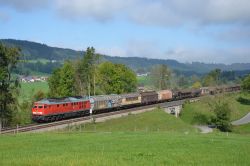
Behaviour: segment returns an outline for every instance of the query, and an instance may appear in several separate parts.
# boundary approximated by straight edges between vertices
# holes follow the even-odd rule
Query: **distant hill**
[[[237,71],[241,71],[250,70],[250,63],[237,63],[229,65],[221,64],[207,64],[198,62],[188,63],[181,63],[175,60],[170,60],[152,59],[136,57],[116,57],[105,55],[103,55],[104,60],[109,61],[116,63],[121,63],[126,65],[135,70],[143,68],[147,70],[154,65],[159,64],[165,64],[169,66],[173,70],[175,70],[188,75],[195,74],[203,74],[208,72],[216,68],[220,68],[221,70],[228,71],[232,70]],[[50,60],[63,61],[67,59],[77,59],[85,53],[82,51],[77,51],[72,49],[68,49],[55,47],[51,47],[44,44],[28,41],[9,39],[1,39],[0,42],[1,42],[8,46],[13,46],[21,48],[22,52],[25,56],[24,55],[25,59],[30,60],[43,59]]]

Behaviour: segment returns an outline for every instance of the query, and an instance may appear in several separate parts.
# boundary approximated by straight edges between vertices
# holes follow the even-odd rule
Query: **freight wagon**
[[[140,93],[130,93],[128,94],[124,94],[120,95],[122,99],[121,105],[124,107],[129,106],[129,107],[141,104],[141,97]]]
[[[158,94],[154,91],[149,91],[145,92],[141,92],[141,103],[144,104],[152,104],[158,102]]]
[[[93,109],[93,113],[100,113],[104,112],[108,109],[117,108],[121,106],[121,104],[122,98],[118,95],[113,94],[111,95],[106,95],[94,96],[90,97],[91,108]]]

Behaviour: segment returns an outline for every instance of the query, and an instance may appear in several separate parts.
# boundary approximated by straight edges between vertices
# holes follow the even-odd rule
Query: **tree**
[[[59,68],[53,71],[52,75],[49,77],[48,82],[50,91],[49,92],[49,96],[52,97],[59,97],[72,96],[76,94],[75,83],[75,70],[72,63],[70,61],[66,61],[63,66],[62,68]]]
[[[220,69],[217,69],[210,71],[204,78],[203,82],[204,86],[212,86],[219,85],[221,82],[221,71]]]
[[[153,67],[150,73],[150,77],[152,82],[153,82],[154,87],[160,90],[169,88],[170,87],[169,83],[170,85],[169,81],[171,77],[171,72],[169,68],[165,65],[157,65]]]
[[[216,126],[218,129],[225,132],[230,131],[232,130],[232,126],[230,120],[231,113],[231,109],[229,107],[228,103],[224,102],[219,102],[221,101],[214,103],[213,102],[213,107],[212,107],[215,114],[215,116],[212,121]]]
[[[52,73],[52,75],[48,78],[49,92],[48,96],[51,97],[59,97],[60,95],[59,84],[60,86],[60,76],[61,70],[62,69],[59,68],[55,69]]]
[[[197,89],[201,88],[202,86],[200,82],[198,81],[196,81],[192,86],[192,88]]]
[[[79,91],[79,95],[84,95],[86,94],[91,95],[91,94],[95,95],[96,87],[95,88],[96,82],[96,70],[97,66],[100,62],[100,59],[101,55],[95,53],[95,49],[92,47],[88,47],[82,59],[80,59],[76,66],[76,87],[77,87]],[[86,92],[87,89],[87,94]]]
[[[4,45],[0,43],[0,128],[3,122],[6,125],[10,125],[13,121],[13,111],[16,110],[17,102],[17,100],[15,95],[18,91],[19,85],[18,79],[13,77],[12,73],[14,69],[15,69],[21,54],[20,49],[14,48],[5,47]]]
[[[179,87],[186,88],[189,86],[188,79],[183,75],[181,75],[177,81]]]
[[[245,78],[242,82],[242,86],[243,90],[250,92],[250,75],[249,75],[246,77]]]
[[[60,94],[61,97],[70,96],[72,96],[76,94],[75,89],[75,79],[74,75],[75,73],[75,69],[73,67],[72,63],[68,61],[66,61],[61,69],[60,74],[59,88]]]
[[[117,94],[133,92],[136,90],[137,81],[135,73],[130,69],[125,66],[126,65],[120,64],[114,64],[110,62],[105,62],[101,64],[100,65],[98,69],[98,84],[101,91],[106,94],[110,94],[117,93]]]

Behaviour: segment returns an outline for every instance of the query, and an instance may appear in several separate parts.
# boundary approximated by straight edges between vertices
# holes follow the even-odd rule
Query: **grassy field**
[[[31,165],[91,165],[95,166],[130,165],[207,165],[250,165],[249,155],[250,151],[250,143],[249,138],[250,132],[250,124],[241,126],[234,127],[233,132],[228,134],[217,131],[209,134],[200,134],[198,130],[191,125],[196,113],[211,114],[208,110],[208,98],[198,102],[185,105],[181,118],[176,118],[172,115],[167,114],[163,110],[157,109],[153,111],[135,115],[131,114],[125,117],[110,120],[100,123],[91,123],[80,126],[70,126],[68,129],[39,134],[19,134],[7,136],[0,136],[0,165]],[[243,94],[234,94],[226,96],[225,100],[231,101],[231,106],[234,111],[232,119],[240,117],[249,111],[249,105],[245,105],[233,100]]]
[[[23,100],[25,99],[29,99],[32,96],[37,92],[40,91],[38,90],[45,92],[43,93],[47,93],[49,89],[48,84],[47,82],[35,82],[33,83],[21,83],[20,97],[19,98]]]
[[[149,76],[139,76],[141,77],[137,77],[138,85],[141,86],[152,86],[152,82],[151,84]]]
[[[211,110],[211,106],[214,102],[219,100],[222,101],[227,102],[232,111],[231,114],[231,121],[239,119],[244,116],[249,112],[250,112],[250,105],[240,103],[236,100],[241,96],[250,99],[250,95],[248,95],[240,93],[231,93],[233,94],[229,94],[217,96],[207,97],[200,101],[199,102],[186,104],[185,105],[181,115],[181,119],[186,122],[190,124],[205,123],[213,114],[214,113],[209,110]]]
[[[132,132],[136,131],[145,132],[163,132],[167,131],[184,132],[194,132],[197,130],[192,126],[183,122],[182,120],[175,117],[171,115],[167,114],[162,110],[157,109],[155,110],[150,112],[146,112],[141,114],[133,115],[133,114],[126,116],[122,118],[114,119],[101,123],[93,123],[87,124],[80,126],[73,127],[74,132],[75,131],[87,131],[108,132]]]
[[[228,135],[230,136],[215,134],[206,135],[194,134],[188,134],[172,132],[154,133],[137,132],[125,133],[113,132],[115,133],[64,133],[36,134],[12,136],[4,136],[0,137],[0,165],[31,165],[29,166],[38,165],[94,165],[106,166],[119,165],[193,165],[250,165],[249,159],[250,147],[249,137],[237,135]]]
[[[70,165],[98,165],[102,166],[123,165],[199,165],[250,165],[249,159],[250,147],[249,137],[247,135],[229,134],[217,132],[209,134],[200,134],[191,126],[186,124],[181,120],[160,110],[154,110],[156,111],[144,113],[139,115],[131,115],[119,119],[111,120],[103,123],[86,125],[85,131],[74,128],[70,131],[44,133],[42,134],[22,134],[10,136],[0,136],[0,165]],[[88,131],[93,131],[93,126],[96,126],[95,132],[85,132]],[[146,129],[150,124],[151,128]],[[138,128],[135,130],[135,125]]]
[[[238,126],[234,126],[233,128],[233,132],[235,133],[242,134],[250,134],[250,123],[242,125]]]

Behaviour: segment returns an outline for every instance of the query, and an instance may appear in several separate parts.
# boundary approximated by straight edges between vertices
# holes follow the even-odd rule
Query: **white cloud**
[[[173,59],[177,60],[181,62],[189,62],[187,63],[196,62],[216,63],[221,63],[228,64],[235,63],[250,62],[250,48],[239,47],[237,48],[220,49],[204,48],[176,48],[166,52],[165,54],[167,58],[165,59]]]
[[[250,20],[250,0],[184,0],[118,0],[67,0],[26,0],[0,0],[0,6],[8,6],[23,11],[50,6],[55,12],[68,19],[76,19],[91,18],[100,21],[104,21],[121,16],[125,16],[137,23],[148,25],[153,25],[164,26],[184,24],[215,24],[236,23],[249,24]]]
[[[126,16],[132,20],[138,23],[148,25],[157,25],[164,26],[184,24],[213,24],[236,23],[250,23],[250,0],[203,0],[205,1],[197,0],[157,0],[153,1],[149,0],[108,0],[93,0],[89,1],[85,0],[56,0],[56,10],[58,10],[61,15],[67,18],[74,19],[84,18],[86,17],[95,19],[99,21],[107,20],[116,17],[117,15],[121,15]]]
[[[123,11],[131,4],[132,0],[125,0],[127,1],[121,0],[90,0],[92,1],[84,0],[56,0],[56,9],[59,13],[60,15],[69,19],[78,19],[89,18],[93,18],[99,21],[105,21],[111,19],[116,15]]]
[[[15,9],[19,11],[25,11],[23,12],[34,10],[39,8],[43,8],[48,6],[49,4],[49,0],[0,0],[0,6],[7,6]]]
[[[0,22],[3,22],[4,23],[10,20],[10,17],[7,13],[3,12],[0,11]]]

